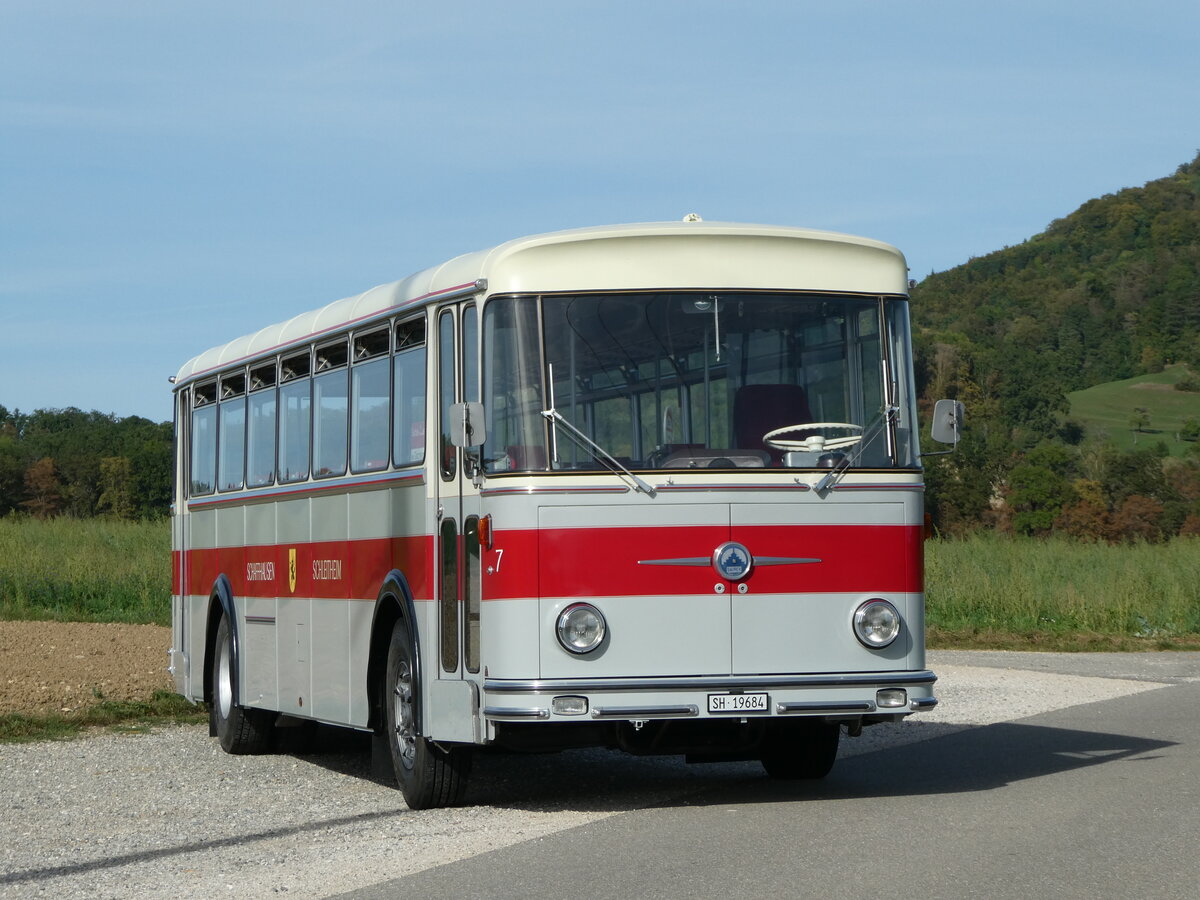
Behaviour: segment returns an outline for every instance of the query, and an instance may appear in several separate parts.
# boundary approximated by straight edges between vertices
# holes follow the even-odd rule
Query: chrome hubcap
[[[229,647],[227,642],[222,644],[218,649],[216,688],[218,709],[222,719],[228,718],[232,707],[232,682]]]
[[[412,675],[411,668],[407,660],[400,660],[397,677],[392,699],[393,703],[393,717],[396,743],[404,766],[410,769],[414,766],[416,751],[416,734],[414,717]]]

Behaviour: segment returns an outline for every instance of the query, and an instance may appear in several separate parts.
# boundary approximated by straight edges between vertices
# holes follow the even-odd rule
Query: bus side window
[[[443,671],[455,672],[459,666],[458,621],[458,533],[456,520],[447,517],[441,524],[441,574],[439,595],[441,660]]]
[[[388,463],[390,397],[389,392],[389,333],[386,329],[355,336],[353,344],[353,363],[351,381],[351,412],[350,435],[351,469],[354,473],[376,471],[386,468]]]
[[[457,458],[456,449],[451,440],[449,411],[455,400],[455,381],[456,365],[454,331],[454,319],[451,312],[445,310],[439,318],[438,349],[439,381],[438,387],[440,436],[439,443],[439,453],[441,473],[443,480],[453,480],[457,470]]]
[[[425,323],[423,318],[397,324],[396,330],[393,387],[394,406],[393,419],[393,457],[397,466],[403,466],[423,463],[425,458],[425,420],[426,366]]]
[[[220,382],[219,427],[218,481],[221,491],[239,490],[243,487],[245,466],[246,378],[244,371],[222,377]]]
[[[214,493],[216,480],[217,421],[216,392],[216,381],[196,386],[193,390],[193,409],[191,417],[190,442],[190,496],[201,496]]]
[[[282,361],[280,375],[278,477],[279,483],[293,483],[307,479],[309,474],[311,398],[311,359],[309,350],[301,354],[286,358]]]
[[[482,449],[482,464],[486,472],[496,473],[547,468],[548,455],[546,422],[539,413],[543,408],[538,335],[538,304],[534,298],[502,298],[489,302],[483,313],[483,399],[487,416],[485,444]]]
[[[257,367],[250,371],[249,419],[247,427],[247,487],[261,487],[273,484],[275,471],[276,419],[277,404],[275,387],[277,374],[275,362]]]
[[[348,385],[347,360],[347,341],[343,339],[335,343],[318,347],[316,351],[316,375],[313,380],[314,388],[314,438],[313,457],[314,477],[333,477],[345,474],[347,466]]]
[[[463,528],[464,559],[463,586],[465,603],[464,644],[464,664],[467,672],[478,673],[480,669],[480,627],[482,579],[480,528],[478,516],[471,516],[465,520]]]

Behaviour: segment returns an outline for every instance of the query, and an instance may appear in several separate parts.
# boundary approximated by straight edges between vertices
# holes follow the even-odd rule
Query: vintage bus
[[[214,348],[187,362],[173,379],[178,452],[173,517],[173,635],[170,669],[179,693],[211,705],[211,732],[229,753],[263,752],[281,726],[319,721],[371,732],[412,809],[461,801],[474,751],[488,747],[524,751],[603,746],[641,754],[684,754],[689,761],[756,759],[776,778],[821,778],[834,763],[840,735],[933,707],[935,674],[926,668],[923,629],[923,490],[909,334],[906,263],[897,249],[872,240],[802,229],[689,220],[592,228],[522,238],[458,258]],[[940,429],[950,435],[958,407],[949,410]]]

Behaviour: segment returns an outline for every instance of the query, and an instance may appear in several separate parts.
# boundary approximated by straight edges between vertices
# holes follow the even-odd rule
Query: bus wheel
[[[212,681],[213,701],[210,708],[211,724],[223,749],[230,754],[255,754],[267,751],[275,716],[271,711],[244,708],[235,704],[233,679],[236,662],[233,651],[232,634],[228,618],[223,615],[218,627],[212,661]]]
[[[402,619],[394,625],[388,653],[386,680],[386,730],[396,779],[407,805],[414,810],[440,807],[457,804],[464,794],[471,763],[470,749],[463,747],[445,749],[430,741],[419,733],[420,686],[415,654],[409,629]]]
[[[789,726],[771,730],[765,739],[760,758],[764,768],[770,777],[780,779],[819,779],[827,775],[835,762],[840,736],[839,724],[816,721],[798,721],[777,724]]]

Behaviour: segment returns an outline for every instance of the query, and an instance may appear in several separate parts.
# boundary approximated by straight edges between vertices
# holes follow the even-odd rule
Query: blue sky
[[[465,252],[525,234],[593,224],[673,220],[695,211],[707,219],[788,224],[865,234],[900,246],[916,279],[1028,238],[1090,198],[1170,174],[1199,148],[1200,6],[1195,0],[980,2],[617,0],[606,2],[224,2],[0,0],[0,405],[25,411],[69,406],[166,421],[171,413],[169,376],[188,358],[216,344]]]

